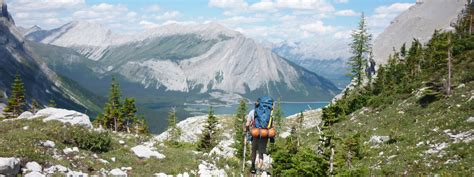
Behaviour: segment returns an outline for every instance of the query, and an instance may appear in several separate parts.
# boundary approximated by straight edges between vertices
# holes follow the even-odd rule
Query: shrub
[[[111,145],[111,137],[109,133],[107,132],[100,132],[92,131],[84,127],[80,126],[72,126],[67,129],[63,129],[65,137],[64,142],[66,144],[70,144],[78,147],[78,148],[87,150],[95,152],[106,152],[110,149]]]

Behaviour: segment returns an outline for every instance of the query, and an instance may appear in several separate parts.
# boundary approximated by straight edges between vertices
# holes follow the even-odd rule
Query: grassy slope
[[[364,167],[374,168],[370,171],[377,172],[381,172],[385,174],[400,174],[406,172],[428,174],[432,172],[467,172],[472,171],[474,160],[472,152],[474,152],[474,141],[454,143],[444,131],[450,129],[452,134],[456,134],[469,131],[474,129],[474,123],[469,123],[465,121],[474,114],[474,102],[467,100],[473,95],[474,83],[471,82],[462,88],[455,89],[453,96],[445,100],[438,101],[431,104],[425,108],[421,108],[417,103],[417,96],[412,96],[404,100],[399,100],[384,108],[380,109],[363,109],[351,115],[350,119],[334,126],[338,137],[346,137],[359,132],[363,141],[368,141],[372,135],[385,136],[389,136],[396,142],[381,144],[379,147],[368,144],[363,145],[363,153],[366,157],[355,164],[356,167]],[[425,153],[428,149],[432,149],[428,146],[441,143],[447,143],[450,145],[440,153],[430,154]],[[445,164],[449,159],[458,161],[454,163]]]
[[[112,143],[110,151],[103,153],[96,153],[81,148],[80,152],[72,155],[65,155],[61,150],[67,147],[73,147],[72,145],[64,143],[65,139],[61,132],[69,131],[71,127],[58,122],[53,121],[44,123],[40,118],[35,120],[23,120],[0,122],[0,157],[21,157],[23,166],[30,161],[35,161],[41,164],[45,168],[54,165],[62,165],[76,171],[80,171],[91,174],[98,174],[101,168],[108,170],[124,167],[132,167],[133,169],[127,173],[133,176],[150,176],[155,173],[162,172],[169,174],[176,174],[185,172],[198,171],[198,166],[202,161],[213,162],[220,168],[230,173],[235,172],[231,169],[238,169],[237,159],[223,159],[201,153],[195,154],[196,144],[182,144],[178,147],[166,145],[168,143],[156,143],[155,145],[158,151],[167,157],[161,160],[155,158],[145,159],[140,159],[133,154],[130,148],[148,141],[153,137],[144,135],[120,134],[112,133]],[[219,120],[228,131],[231,126],[230,122],[230,117],[220,117]],[[42,147],[39,143],[46,140],[50,140],[56,143],[55,148],[48,148]],[[54,159],[55,150],[57,154],[61,155],[62,159]],[[110,163],[103,163],[99,159],[107,160]],[[125,141],[124,145],[119,144],[119,140]],[[115,163],[110,158],[116,158]],[[98,158],[93,157],[95,153]],[[220,134],[224,133],[221,129]],[[24,129],[27,125],[28,129]]]
[[[474,172],[473,142],[474,132],[474,123],[466,121],[474,115],[474,82],[472,78],[474,62],[472,58],[474,51],[470,49],[454,56],[453,65],[453,94],[449,97],[442,95],[439,99],[425,106],[421,105],[419,101],[427,92],[423,91],[426,83],[431,82],[442,83],[447,71],[439,70],[428,73],[423,79],[412,84],[416,86],[411,93],[395,93],[388,91],[387,95],[372,96],[371,98],[389,101],[383,101],[376,105],[370,105],[357,110],[346,116],[342,116],[340,122],[334,124],[331,129],[335,131],[336,161],[336,173],[349,170],[344,159],[346,151],[344,146],[348,138],[356,134],[360,135],[359,141],[361,145],[361,158],[352,160],[353,170],[361,170],[363,174],[369,173],[382,175],[423,174],[439,173],[444,174],[463,174],[469,176]],[[302,133],[304,145],[315,148],[320,141],[315,129],[310,129]],[[377,145],[369,143],[371,136],[390,136],[390,141]],[[447,143],[447,147],[436,153],[428,153],[426,152],[443,143]],[[447,134],[455,135],[468,134],[465,138],[456,140]]]

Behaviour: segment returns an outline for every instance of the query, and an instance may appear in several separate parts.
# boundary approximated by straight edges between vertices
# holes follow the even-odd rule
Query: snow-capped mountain
[[[414,38],[420,40],[420,42],[425,43],[431,38],[435,30],[443,30],[449,27],[456,22],[458,16],[465,7],[466,0],[426,0],[422,1],[417,1],[417,3],[406,11],[402,13],[392,21],[391,25],[384,30],[384,32],[379,35],[374,42],[373,50],[376,62],[379,64],[387,64],[388,56],[393,53],[393,47],[397,50],[405,43],[409,48]]]
[[[33,98],[41,104],[46,105],[50,100],[54,100],[61,107],[81,110],[88,109],[93,110],[94,103],[80,98],[85,96],[78,92],[78,88],[72,88],[71,85],[74,82],[68,82],[51,70],[43,60],[33,52],[16,27],[8,11],[6,4],[1,0],[0,3],[0,59],[0,94],[11,93],[10,88],[17,72],[19,74],[24,83],[26,91],[25,92],[27,101],[31,102]]]
[[[327,100],[339,91],[331,82],[315,74],[284,59],[238,32],[230,30],[216,23],[188,25],[171,24],[151,30],[132,38],[125,37],[115,34],[99,25],[86,22],[74,22],[50,31],[50,35],[33,41],[71,48],[85,56],[97,61],[97,65],[93,69],[98,75],[105,76],[118,74],[128,81],[139,84],[146,88],[152,88],[158,90],[209,95],[210,98],[233,101],[241,97],[248,97],[258,94],[268,94],[292,100]],[[94,34],[90,40],[85,34]],[[91,55],[90,51],[101,51]]]

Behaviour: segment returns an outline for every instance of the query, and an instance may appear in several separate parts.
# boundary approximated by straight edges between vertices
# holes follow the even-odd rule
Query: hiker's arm
[[[250,115],[247,115],[246,118],[245,131],[249,131],[249,128],[251,124],[252,119],[251,121],[252,117],[251,119]]]

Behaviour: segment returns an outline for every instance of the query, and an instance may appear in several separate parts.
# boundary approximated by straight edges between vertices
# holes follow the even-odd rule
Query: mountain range
[[[50,100],[54,100],[58,104],[65,108],[80,110],[91,113],[99,111],[96,97],[89,98],[92,94],[81,87],[73,81],[58,75],[48,67],[48,66],[31,48],[21,35],[8,11],[7,5],[2,0],[1,5],[0,21],[0,94],[5,99],[11,92],[10,88],[17,73],[24,83],[26,92],[26,99],[29,104],[34,99],[42,105],[46,105]],[[5,100],[0,100],[0,102],[5,102]]]
[[[188,25],[171,24],[135,35],[124,35],[116,33],[99,24],[85,21],[74,21],[55,29],[45,30],[35,26],[28,29],[22,29],[23,35],[26,39],[25,43],[32,47],[33,52],[43,59],[53,71],[77,83],[94,94],[106,97],[112,76],[119,80],[124,96],[136,97],[140,112],[145,114],[150,124],[159,124],[159,127],[151,127],[153,132],[163,129],[166,124],[163,118],[171,106],[178,106],[178,112],[184,112],[183,103],[202,104],[232,104],[243,98],[251,101],[262,95],[269,95],[275,98],[280,98],[284,101],[327,101],[340,91],[331,81],[280,56],[251,39],[236,31],[230,30],[219,24],[215,23]],[[187,113],[180,113],[179,117],[186,117]]]

